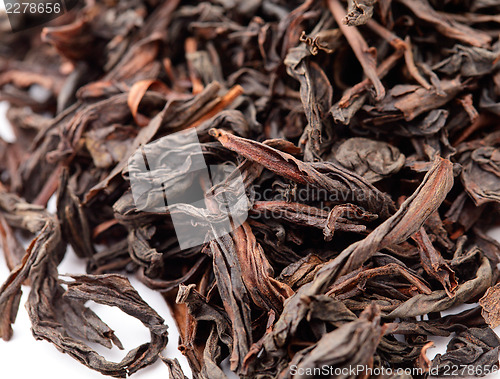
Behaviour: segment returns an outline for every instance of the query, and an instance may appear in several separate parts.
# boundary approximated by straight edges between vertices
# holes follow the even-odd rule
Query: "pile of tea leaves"
[[[222,362],[228,358],[230,370],[243,378],[381,377],[406,378],[445,375],[456,365],[463,375],[480,376],[498,369],[500,339],[492,329],[500,325],[499,243],[487,234],[500,221],[500,2],[495,0],[308,0],[118,1],[86,0],[44,26],[33,27],[23,14],[15,19],[17,32],[12,32],[5,14],[0,21],[0,100],[9,102],[7,114],[16,142],[0,141],[0,241],[10,273],[0,288],[0,337],[9,341],[20,303],[22,284],[31,286],[26,306],[35,338],[51,342],[56,348],[101,374],[123,378],[162,358],[172,378],[185,378],[178,361],[161,356],[169,335],[163,318],[141,298],[126,277],[135,276],[165,297],[180,331],[179,348],[187,358],[194,378],[225,378]],[[88,300],[117,307],[149,328],[152,340],[128,352],[121,362],[110,362],[89,346],[89,342],[121,348],[119,324],[116,332],[85,304]],[[235,202],[246,217],[236,220],[220,214],[216,199],[235,195],[227,185],[230,178],[238,178],[244,202]],[[70,246],[88,274],[59,277],[58,267]],[[199,164],[229,168],[232,174],[218,183],[193,175]],[[426,356],[433,336],[450,337],[446,352],[431,360]],[[202,189],[200,202],[171,201],[197,186]],[[199,144],[175,143],[188,132],[194,132]],[[137,151],[146,161],[145,169],[130,163]],[[138,199],[133,189],[134,177],[145,186]],[[180,234],[178,220],[183,219],[192,232]],[[48,200],[56,197],[57,212],[47,211]],[[222,233],[214,225],[225,220],[231,228]],[[462,312],[441,313],[465,304]],[[22,238],[31,240],[26,250]]]

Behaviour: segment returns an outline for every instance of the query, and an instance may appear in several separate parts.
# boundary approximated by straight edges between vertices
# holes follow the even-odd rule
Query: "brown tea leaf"
[[[481,314],[487,323],[492,329],[498,327],[500,324],[500,298],[499,293],[500,289],[500,285],[497,283],[495,286],[488,288],[485,294],[479,301],[479,303],[482,309]]]
[[[426,22],[430,23],[435,26],[437,31],[438,31],[448,38],[456,39],[471,45],[479,47],[486,46],[491,42],[491,37],[486,34],[487,33],[480,32],[458,22],[448,19],[447,19],[433,9],[427,0],[419,0],[415,1],[411,0],[397,0],[410,9],[416,16]]]
[[[458,283],[455,277],[455,273],[449,266],[438,251],[433,246],[424,228],[421,228],[412,238],[416,241],[419,247],[419,250],[422,266],[427,273],[440,281],[449,297],[453,297],[458,284]]]
[[[370,48],[361,34],[354,26],[348,26],[344,24],[343,19],[346,12],[338,0],[329,0],[328,5],[339,27],[349,43],[360,63],[366,75],[372,83],[375,89],[377,101],[383,99],[385,95],[385,89],[377,75],[376,68],[376,48]]]
[[[405,157],[396,147],[384,142],[370,140],[362,138],[350,138],[342,143],[335,151],[335,160],[348,169],[353,171],[365,178],[368,182],[373,183],[381,179],[399,171],[405,163]],[[354,149],[358,153],[354,156],[350,154]]]

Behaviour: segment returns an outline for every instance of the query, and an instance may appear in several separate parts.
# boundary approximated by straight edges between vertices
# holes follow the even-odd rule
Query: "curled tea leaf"
[[[350,138],[342,143],[335,151],[335,159],[343,166],[355,172],[366,179],[370,183],[376,182],[399,171],[405,163],[405,156],[400,152],[398,148],[385,142],[371,140],[363,138]],[[351,154],[354,150],[357,154]]]

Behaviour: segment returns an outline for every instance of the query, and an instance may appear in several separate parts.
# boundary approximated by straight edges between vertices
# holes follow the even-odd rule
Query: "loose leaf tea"
[[[141,298],[126,277],[134,276],[164,296],[180,332],[179,349],[186,357],[194,378],[225,378],[229,370],[244,378],[363,378],[372,377],[417,378],[448,375],[454,366],[467,368],[460,375],[481,376],[498,370],[500,339],[492,329],[500,326],[500,244],[486,234],[500,220],[500,2],[483,0],[309,0],[185,1],[131,0],[115,2],[81,0],[43,26],[30,25],[30,16],[18,15],[10,25],[5,15],[0,15],[0,99],[8,102],[7,118],[15,135],[15,142],[0,141],[0,242],[10,274],[0,287],[0,338],[11,339],[24,285],[31,287],[26,306],[35,339],[46,340],[84,365],[105,375],[124,378],[160,359],[172,378],[187,378],[179,362],[166,356],[167,328],[162,317]],[[107,325],[85,304],[88,300],[118,308],[150,330],[151,340],[129,351],[120,362],[110,362],[90,347],[91,343],[122,349],[120,325]],[[58,273],[58,266],[66,254],[76,253],[88,274]],[[433,336],[449,337],[447,352],[428,358]],[[466,304],[468,309],[458,313],[451,308]],[[46,205],[54,197],[56,211]]]

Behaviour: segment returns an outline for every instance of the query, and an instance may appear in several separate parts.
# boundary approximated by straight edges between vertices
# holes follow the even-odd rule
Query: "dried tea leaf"
[[[361,314],[358,320],[345,324],[331,332],[326,334],[314,345],[303,350],[294,356],[286,370],[282,370],[285,378],[297,377],[298,378],[312,378],[316,375],[307,372],[312,368],[321,367],[327,365],[336,369],[340,369],[339,372],[344,372],[343,368],[355,367],[368,365],[387,327],[380,325],[380,320],[379,311],[376,306],[370,306]],[[340,378],[349,378],[348,369],[346,374],[337,375]],[[293,371],[299,374],[294,376]]]
[[[376,182],[399,171],[405,163],[405,157],[396,147],[384,142],[371,140],[363,138],[350,138],[339,145],[335,152],[335,158],[341,165],[363,177],[370,183]],[[357,151],[354,156],[351,151]]]
[[[350,2],[349,11],[345,17],[343,23],[349,26],[357,26],[361,25],[366,24],[373,14],[373,7],[377,0],[360,0],[362,1],[351,0]]]
[[[500,285],[496,284],[495,286],[488,288],[485,294],[479,301],[479,303],[482,309],[481,314],[491,328],[494,329],[500,325],[500,298],[499,293],[500,289]]]
[[[490,202],[500,202],[500,149],[492,147],[482,147],[473,151],[470,156],[469,162],[466,163],[462,172],[462,178],[466,190],[478,206]]]
[[[500,339],[491,329],[487,328],[470,328],[463,332],[458,333],[455,337],[450,340],[447,347],[447,352],[442,355],[438,353],[432,362],[432,366],[436,368],[439,376],[448,367],[455,365],[462,367],[470,367],[472,372],[478,373],[484,372],[484,368],[498,366],[498,357],[500,345]]]
[[[413,297],[387,315],[388,318],[407,317],[411,317],[441,311],[470,300],[482,294],[491,284],[491,271],[489,261],[485,258],[483,258],[479,267],[478,267],[474,278],[459,285],[456,289],[453,297],[449,297],[445,290],[441,290],[433,291],[431,295],[420,294]]]

